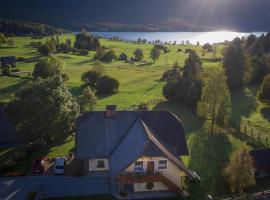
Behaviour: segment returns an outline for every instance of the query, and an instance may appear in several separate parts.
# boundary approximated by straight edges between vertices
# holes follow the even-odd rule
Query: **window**
[[[167,169],[167,160],[159,160],[158,165],[158,169]]]
[[[136,161],[134,164],[134,170],[143,170],[143,161]]]
[[[98,160],[97,162],[97,166],[95,167],[100,168],[104,168],[105,167],[105,163],[104,160]]]

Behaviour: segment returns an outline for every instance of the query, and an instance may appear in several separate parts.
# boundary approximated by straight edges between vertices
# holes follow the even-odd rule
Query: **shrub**
[[[105,52],[104,56],[101,58],[101,60],[106,62],[110,62],[116,58],[115,52],[112,50],[108,50],[110,51]]]
[[[119,57],[119,60],[122,61],[127,61],[128,57],[125,53],[121,53]]]
[[[118,80],[115,79],[109,76],[104,76],[100,78],[97,82],[96,88],[98,92],[98,93],[103,94],[111,94],[117,92],[119,88],[119,84]]]

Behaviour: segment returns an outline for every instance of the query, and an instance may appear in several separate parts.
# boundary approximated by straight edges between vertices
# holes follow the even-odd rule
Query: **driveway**
[[[70,196],[91,195],[106,194],[110,194],[110,190],[109,179],[104,177],[94,177],[96,178],[90,177],[60,177],[50,176],[52,177],[46,176],[25,176],[27,177],[5,178],[0,178],[0,200],[21,200],[26,199],[26,194],[30,191],[37,191],[42,194],[46,197],[57,197]]]

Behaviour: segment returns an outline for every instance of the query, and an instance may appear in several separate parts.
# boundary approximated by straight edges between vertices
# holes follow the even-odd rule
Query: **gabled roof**
[[[111,118],[105,118],[105,112],[98,111],[96,112],[90,112],[80,117],[77,122],[76,139],[76,156],[78,159],[105,158],[110,156],[114,150],[118,147],[138,118],[142,119],[152,131],[156,138],[158,138],[166,148],[168,148],[173,155],[177,157],[184,155],[188,155],[188,151],[182,122],[174,115],[167,111],[117,111],[115,116]],[[158,156],[162,152],[153,145],[152,146],[148,146],[144,153],[149,156]]]
[[[112,153],[110,160],[110,172],[112,177],[118,174],[127,167],[138,158],[146,153],[145,151],[149,149],[149,147],[153,148],[154,146],[160,153],[160,155],[163,155],[173,162],[173,163],[192,177],[189,171],[179,158],[175,157],[154,135],[143,119],[139,117],[128,132],[127,134],[120,144]]]
[[[254,161],[255,161],[256,167],[259,171],[260,170],[270,171],[270,148],[265,148],[261,149],[258,149],[250,151],[250,155],[252,156]]]

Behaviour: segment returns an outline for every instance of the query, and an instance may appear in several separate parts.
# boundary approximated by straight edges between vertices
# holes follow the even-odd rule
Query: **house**
[[[252,150],[251,149],[250,154],[253,160],[255,172],[255,176],[258,177],[263,177],[270,176],[270,148],[265,148],[261,149],[258,149]]]
[[[189,155],[185,137],[183,123],[174,115],[167,111],[116,111],[116,106],[112,105],[106,107],[106,111],[90,112],[78,118],[76,134],[76,150],[75,155],[77,159],[86,161],[89,174],[109,176],[112,194],[132,194],[140,192],[168,192],[176,194],[180,194],[183,192],[182,181],[185,176],[191,179],[199,178],[197,174],[187,168],[180,157]]]
[[[1,67],[5,67],[6,65],[10,65],[12,67],[16,67],[16,57],[14,56],[8,56],[4,57],[1,57],[0,59],[1,63]]]

